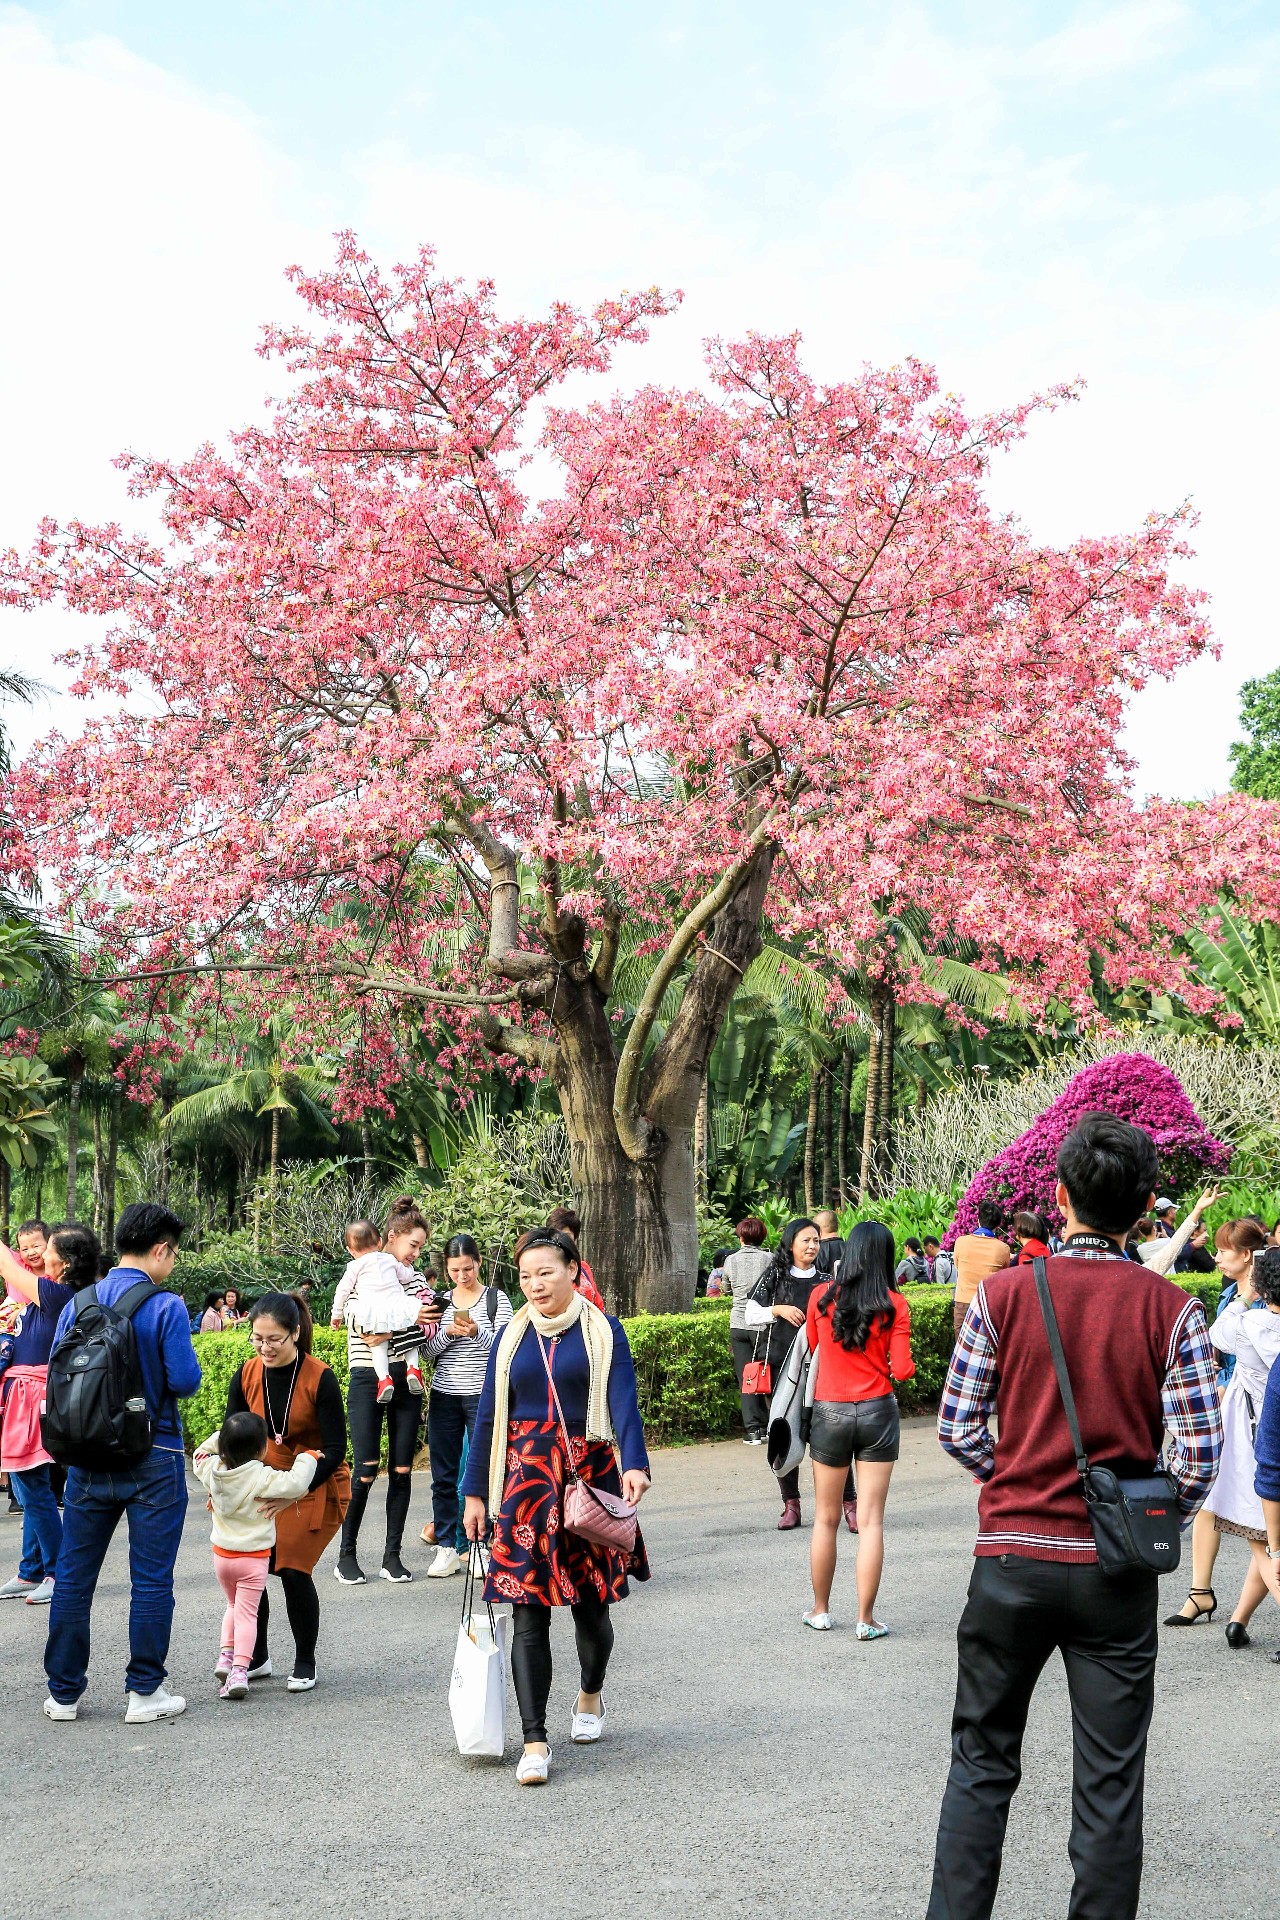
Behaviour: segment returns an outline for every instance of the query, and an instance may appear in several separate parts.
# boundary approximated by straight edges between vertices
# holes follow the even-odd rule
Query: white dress
[[[364,1334],[389,1334],[404,1331],[416,1324],[422,1301],[405,1291],[404,1279],[414,1277],[412,1272],[384,1251],[374,1250],[358,1256],[350,1262],[335,1293],[333,1318],[344,1317]]]
[[[1205,1502],[1205,1509],[1215,1515],[1219,1531],[1236,1532],[1265,1541],[1265,1519],[1254,1485],[1256,1462],[1253,1435],[1261,1411],[1271,1366],[1280,1355],[1280,1316],[1263,1307],[1248,1305],[1236,1298],[1220,1313],[1210,1329],[1211,1343],[1220,1351],[1236,1355],[1236,1365],[1222,1401],[1224,1440],[1218,1476]]]

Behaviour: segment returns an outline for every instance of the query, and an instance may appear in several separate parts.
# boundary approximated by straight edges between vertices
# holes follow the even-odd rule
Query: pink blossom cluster
[[[978,1202],[994,1198],[1009,1214],[1024,1209],[1040,1213],[1054,1226],[1062,1223],[1054,1198],[1057,1184],[1056,1157],[1062,1142],[1086,1112],[1108,1112],[1142,1127],[1151,1135],[1160,1157],[1162,1187],[1175,1194],[1198,1175],[1222,1171],[1230,1158],[1230,1149],[1208,1132],[1175,1074],[1150,1056],[1137,1052],[1112,1055],[1080,1071],[1034,1125],[981,1168],[965,1191],[945,1242],[950,1247],[959,1235],[976,1229]]]

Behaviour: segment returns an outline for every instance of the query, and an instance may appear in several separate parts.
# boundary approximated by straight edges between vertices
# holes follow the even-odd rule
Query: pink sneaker
[[[234,1665],[234,1649],[229,1646],[224,1646],[219,1653],[213,1676],[217,1681],[226,1681]]]
[[[247,1670],[242,1667],[233,1667],[220,1691],[219,1698],[225,1700],[243,1700],[248,1694],[248,1681]]]
[[[376,1396],[376,1403],[381,1406],[390,1403],[394,1394],[394,1382],[389,1376],[384,1380],[380,1382]]]

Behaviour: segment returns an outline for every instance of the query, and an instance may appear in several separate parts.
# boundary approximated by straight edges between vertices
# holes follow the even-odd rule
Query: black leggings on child
[[[282,1585],[288,1621],[295,1643],[294,1674],[299,1678],[314,1678],[316,1649],[320,1620],[319,1596],[312,1575],[299,1569],[285,1568],[276,1573]],[[270,1614],[268,1593],[265,1586],[260,1599],[257,1620],[257,1637],[251,1665],[256,1668],[268,1658],[268,1633]]]
[[[552,1608],[539,1604],[517,1604],[514,1608],[511,1660],[512,1674],[526,1743],[547,1743],[546,1714],[552,1680],[550,1629]],[[582,1693],[593,1694],[602,1689],[615,1638],[608,1604],[593,1597],[572,1605]]]

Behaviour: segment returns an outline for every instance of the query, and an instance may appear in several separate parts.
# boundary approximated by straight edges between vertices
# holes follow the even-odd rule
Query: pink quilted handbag
[[[637,1530],[637,1508],[623,1497],[591,1485],[574,1472],[569,1434],[543,1338],[535,1331],[561,1427],[569,1478],[563,1500],[563,1515],[565,1528],[594,1544],[630,1555],[634,1549]]]

